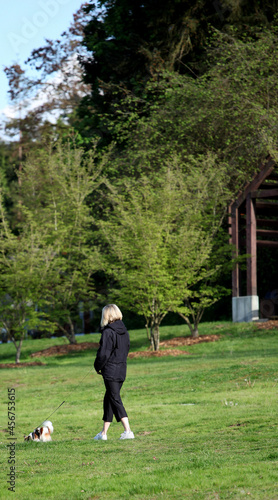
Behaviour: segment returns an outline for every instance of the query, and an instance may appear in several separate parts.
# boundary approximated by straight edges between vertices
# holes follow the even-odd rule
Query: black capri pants
[[[113,418],[113,413],[118,423],[122,418],[127,417],[127,414],[122,402],[120,395],[120,391],[124,381],[116,381],[104,379],[104,383],[106,388],[106,392],[104,396],[103,405],[103,411],[104,409],[103,417],[103,421],[108,422],[112,422]]]

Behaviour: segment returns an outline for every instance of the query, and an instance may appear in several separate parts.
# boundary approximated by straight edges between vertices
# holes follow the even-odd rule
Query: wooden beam
[[[250,255],[247,259],[247,295],[257,295],[257,256],[256,233],[256,225],[255,202],[251,196],[251,192],[249,192],[246,199],[246,253]]]
[[[237,258],[239,254],[239,230],[238,209],[235,207],[233,207],[230,213],[231,227],[232,231],[231,232],[231,241],[234,247],[234,258]],[[232,275],[232,296],[235,297],[239,297],[239,265],[240,264],[236,263],[233,268]]]
[[[278,248],[278,241],[264,240],[257,240],[257,245],[261,247],[271,247]]]
[[[274,210],[278,209],[278,202],[269,201],[271,202],[265,201],[258,201],[256,204],[256,208],[259,209],[269,209]]]
[[[232,244],[232,225],[231,210],[231,206],[229,206],[228,209],[228,233],[230,237],[229,240],[229,244]]]
[[[277,197],[278,195],[278,188],[273,189],[257,190],[251,193],[252,198],[266,198]]]
[[[260,171],[255,175],[253,179],[245,188],[239,195],[238,197],[231,205],[236,207],[237,208],[240,206],[247,197],[247,195],[253,191],[256,191],[265,180],[272,172],[275,166],[275,162],[273,159],[269,159],[265,164],[262,164]]]

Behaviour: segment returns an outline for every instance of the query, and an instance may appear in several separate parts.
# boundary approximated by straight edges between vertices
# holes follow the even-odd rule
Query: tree
[[[85,155],[83,150],[59,144],[49,145],[25,162],[20,173],[19,189],[21,193],[18,217],[12,231],[1,202],[2,219],[0,247],[0,278],[1,322],[16,346],[18,363],[23,340],[28,330],[34,329],[45,332],[62,330],[70,343],[76,343],[74,325],[75,319],[78,314],[78,306],[81,301],[86,303],[95,299],[93,273],[100,268],[100,258],[94,242],[93,233],[94,219],[86,202],[87,198],[98,185],[98,179],[102,166],[96,164],[94,150]]]
[[[111,193],[109,200],[113,208],[100,223],[102,236],[108,249],[107,260],[108,271],[119,285],[113,291],[113,296],[128,308],[145,317],[147,327],[151,329],[150,340],[154,349],[159,350],[159,325],[169,311],[183,311],[183,301],[191,296],[193,286],[207,279],[216,270],[208,267],[212,260],[213,242],[223,216],[223,207],[226,201],[226,196],[221,175],[211,183],[207,175],[213,173],[213,158],[191,160],[191,172],[186,179],[177,165],[177,159],[172,158],[172,163],[165,174],[153,181],[144,176],[138,182],[126,181],[121,193],[108,183]],[[218,262],[215,269],[220,269]]]
[[[235,36],[214,32],[207,53],[211,61],[210,68],[206,74],[195,79],[175,73],[164,73],[158,82],[150,83],[147,90],[148,95],[152,95],[152,100],[143,102],[147,110],[144,117],[135,111],[137,99],[131,98],[129,108],[125,99],[125,114],[119,106],[117,124],[113,129],[125,146],[115,154],[110,173],[116,176],[118,172],[139,176],[143,173],[149,175],[160,171],[165,158],[175,153],[179,155],[182,166],[190,165],[186,158],[212,153],[219,165],[225,163],[229,188],[236,193],[254,174],[261,162],[268,154],[270,145],[277,143],[277,79],[278,71],[277,60],[276,27],[272,25],[272,29],[258,30],[256,40],[247,37],[241,41]]]
[[[22,344],[29,330],[38,329],[52,334],[55,328],[45,311],[48,305],[48,299],[41,294],[47,278],[52,257],[43,246],[43,237],[37,226],[33,224],[31,220],[26,221],[26,225],[20,236],[15,236],[9,226],[4,209],[2,195],[0,202],[1,221],[0,236],[0,323],[10,340],[14,343],[16,350],[16,362],[19,364]]]
[[[257,25],[267,26],[275,17],[277,10],[277,1],[271,1],[263,4],[256,0],[249,2],[226,0],[207,1],[169,0],[162,2],[155,0],[147,0],[143,2],[136,0],[100,0],[96,2],[91,1],[85,10],[91,18],[85,28],[83,44],[86,48],[88,53],[82,60],[85,82],[91,86],[91,95],[87,94],[79,106],[79,114],[82,119],[80,131],[84,136],[99,135],[102,146],[116,137],[113,125],[117,123],[119,107],[125,112],[125,98],[131,95],[138,97],[137,105],[142,113],[141,104],[147,97],[146,86],[149,81],[160,81],[161,71],[172,71],[189,76],[193,79],[197,78],[207,70],[208,66],[206,50],[206,40],[211,26],[227,33],[236,25],[239,38],[242,33],[252,34],[253,27]]]
[[[87,303],[95,298],[93,275],[99,268],[100,258],[95,244],[93,231],[94,223],[94,218],[87,203],[88,198],[99,185],[99,177],[105,157],[96,165],[96,152],[92,150],[86,154],[81,148],[72,148],[70,144],[66,147],[58,142],[53,150],[51,146],[41,150],[39,155],[31,156],[25,164],[20,177],[21,181],[22,204],[26,215],[36,221],[37,226],[46,233],[46,243],[54,256],[48,278],[46,293],[49,301],[49,315],[56,324],[64,333],[71,343],[76,343],[74,323],[78,312],[78,304],[82,302]],[[26,223],[23,218],[22,224]]]
[[[35,70],[35,74],[31,81],[31,86],[43,99],[43,103],[41,107],[41,112],[46,113],[52,113],[56,117],[58,112],[59,116],[62,116],[65,122],[71,124],[71,117],[74,113],[82,97],[89,92],[89,87],[82,81],[82,69],[79,63],[79,58],[86,55],[85,47],[81,44],[84,34],[84,28],[88,23],[90,18],[87,14],[85,8],[86,3],[82,3],[79,9],[73,15],[73,20],[70,26],[66,31],[62,33],[60,38],[56,40],[52,40],[46,39],[46,45],[33,50],[26,62],[26,66]]]
[[[84,38],[83,43],[89,54],[81,59],[84,70],[84,81],[91,86],[91,95],[87,95],[82,101],[79,110],[79,115],[83,118],[87,129],[80,131],[84,134],[98,134],[101,139],[101,143],[105,144],[115,137],[113,128],[107,126],[107,115],[111,123],[116,121],[119,102],[123,106],[124,99],[131,93],[136,96],[143,96],[147,80],[156,79],[162,69],[185,68],[184,62],[192,49],[192,45],[197,45],[201,37],[198,29],[207,16],[216,18],[220,21],[214,8],[211,3],[203,1],[192,4],[186,0],[168,0],[163,3],[151,0],[145,2],[120,0],[100,0],[96,4],[92,2],[86,9],[91,18],[84,30]]]
[[[210,256],[206,265],[206,276],[190,288],[189,292],[183,301],[182,305],[178,306],[175,310],[184,320],[188,326],[193,338],[197,338],[199,334],[198,328],[203,316],[205,310],[209,308],[217,302],[223,297],[230,294],[231,290],[222,284],[222,276],[231,271],[234,261],[231,257],[231,247],[227,240],[227,233],[220,228],[214,240]]]
[[[16,139],[15,148],[16,164],[24,160],[30,151],[39,148],[45,137],[54,136],[61,139],[72,135],[73,121],[77,107],[82,97],[89,92],[89,88],[82,80],[82,70],[77,57],[85,54],[85,50],[81,43],[83,35],[83,27],[89,21],[82,4],[80,8],[73,16],[73,21],[68,29],[61,36],[58,40],[46,40],[46,45],[33,50],[30,56],[24,64],[15,63],[4,69],[9,83],[9,93],[13,116],[5,122],[5,133]]]

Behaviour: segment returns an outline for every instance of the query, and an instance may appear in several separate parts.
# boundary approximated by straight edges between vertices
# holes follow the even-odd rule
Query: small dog
[[[46,421],[44,422],[43,422],[42,426],[37,428],[27,436],[24,437],[24,440],[29,441],[29,440],[43,442],[47,442],[52,440],[51,437],[52,432],[53,433],[54,429],[51,421]]]

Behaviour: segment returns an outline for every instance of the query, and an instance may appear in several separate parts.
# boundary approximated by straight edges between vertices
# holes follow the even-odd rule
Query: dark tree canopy
[[[91,86],[91,95],[84,98],[79,109],[79,113],[83,120],[81,127],[83,136],[98,135],[109,140],[109,135],[104,117],[106,115],[113,119],[120,101],[131,92],[135,95],[142,96],[147,82],[158,77],[161,70],[173,70],[195,77],[206,69],[207,63],[204,47],[211,26],[228,32],[235,25],[239,34],[251,32],[254,26],[267,24],[272,21],[277,11],[278,1],[261,2],[257,0],[249,1],[219,1],[196,0],[192,2],[185,0],[148,0],[144,2],[137,0],[99,0],[96,4],[91,0],[85,11],[93,16],[85,28],[84,45],[91,56],[82,58],[85,82]]]

